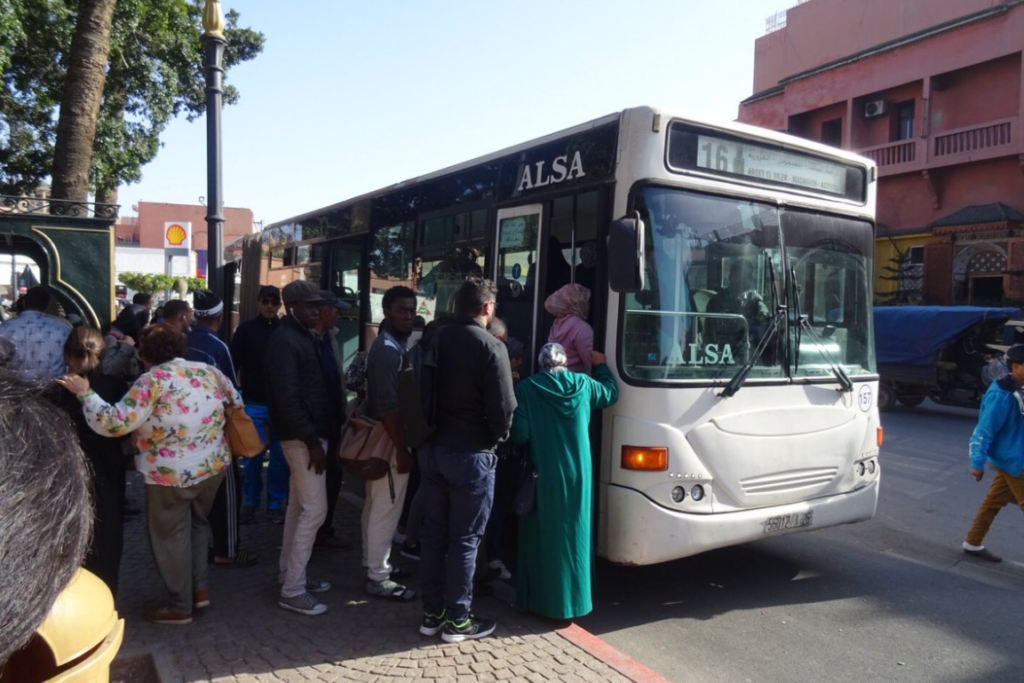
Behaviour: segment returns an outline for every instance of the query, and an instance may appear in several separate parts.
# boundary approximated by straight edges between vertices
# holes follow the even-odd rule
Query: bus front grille
[[[837,475],[840,468],[834,467],[826,468],[804,469],[776,473],[743,479],[740,483],[743,492],[750,495],[787,492],[828,485]]]

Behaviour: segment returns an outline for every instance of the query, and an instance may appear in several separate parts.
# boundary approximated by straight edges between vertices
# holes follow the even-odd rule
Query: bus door
[[[498,234],[496,252],[497,315],[507,325],[509,336],[518,340],[524,344],[523,363],[519,371],[525,376],[532,373],[538,347],[536,342],[537,330],[538,291],[544,279],[541,275],[539,252],[544,204],[533,204],[497,210]]]
[[[343,373],[359,350],[362,306],[360,268],[363,261],[364,239],[359,238],[334,244],[330,248],[330,261],[328,269],[328,288],[342,300],[351,306],[350,310],[343,311],[337,324],[338,331],[337,340],[342,356],[344,366],[340,369]]]

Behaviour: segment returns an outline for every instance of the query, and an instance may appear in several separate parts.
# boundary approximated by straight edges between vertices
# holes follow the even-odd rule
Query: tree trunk
[[[89,189],[89,177],[93,147],[109,57],[112,19],[117,0],[83,0],[71,47],[71,51],[59,115],[54,153],[54,164],[52,176],[52,198],[86,202]]]

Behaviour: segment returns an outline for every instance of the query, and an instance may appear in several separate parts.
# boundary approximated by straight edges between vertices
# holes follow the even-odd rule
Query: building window
[[[923,265],[924,261],[924,246],[912,246],[908,248],[906,257],[909,264],[914,265]]]
[[[841,147],[842,143],[842,118],[825,121],[821,125],[821,143],[836,147]]]
[[[915,103],[912,99],[911,101],[903,102],[896,105],[896,123],[895,140],[911,140],[914,136],[915,110]]]

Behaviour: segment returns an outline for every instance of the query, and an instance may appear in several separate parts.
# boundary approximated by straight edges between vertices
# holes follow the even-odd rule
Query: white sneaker
[[[511,578],[511,572],[501,560],[493,560],[487,563],[490,568],[501,570],[498,579],[507,580]]]

